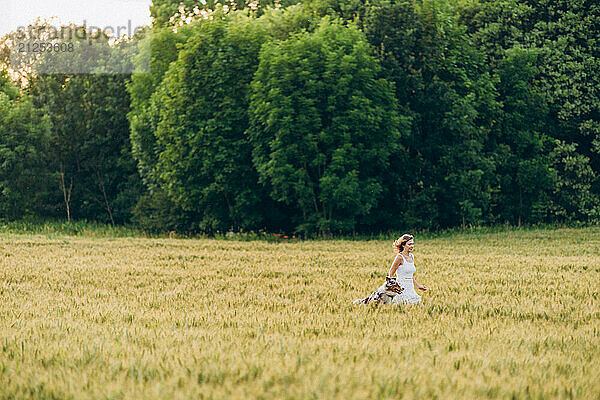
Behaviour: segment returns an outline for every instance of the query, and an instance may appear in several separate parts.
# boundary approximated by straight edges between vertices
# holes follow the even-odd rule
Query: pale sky
[[[94,1],[82,0],[0,0],[0,37],[20,26],[26,26],[38,17],[58,17],[58,21],[54,20],[52,24],[60,25],[71,22],[77,24],[84,24],[89,27],[94,26],[103,29],[108,26],[115,27],[132,25],[132,31],[138,26],[147,25],[151,23],[149,8],[152,0],[100,0]],[[127,33],[123,29],[122,33]]]

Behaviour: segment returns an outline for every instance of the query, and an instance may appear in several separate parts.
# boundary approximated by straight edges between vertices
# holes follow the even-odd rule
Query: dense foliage
[[[355,227],[356,219],[374,209],[383,192],[385,171],[389,166],[389,159],[401,140],[400,127],[392,85],[378,76],[380,69],[376,59],[371,55],[369,43],[361,32],[354,28],[331,22],[325,17],[313,33],[302,32],[284,41],[270,43],[261,50],[259,65],[252,84],[248,140],[253,148],[253,161],[262,181],[270,190],[271,198],[287,205],[287,214],[295,217],[300,231],[352,231]]]
[[[4,71],[0,77],[0,218],[14,219],[29,215],[98,220],[117,224],[132,221],[145,229],[213,232],[232,230],[282,230],[306,233],[365,232],[505,223],[514,224],[563,221],[597,221],[600,217],[600,84],[600,6],[593,1],[571,0],[548,2],[505,0],[450,1],[446,0],[333,0],[233,2],[224,7],[215,2],[156,0],[151,8],[154,24],[140,44],[141,54],[150,60],[149,72],[132,74],[31,74],[17,86]]]

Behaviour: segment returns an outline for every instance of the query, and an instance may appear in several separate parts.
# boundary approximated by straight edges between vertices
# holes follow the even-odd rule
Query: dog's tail
[[[353,301],[353,305],[362,304],[366,304],[366,299],[368,298],[360,298],[362,299],[357,299]]]

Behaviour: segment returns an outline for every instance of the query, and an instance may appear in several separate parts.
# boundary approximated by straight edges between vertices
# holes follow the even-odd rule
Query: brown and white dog
[[[356,299],[352,304],[368,304],[374,302],[377,306],[380,303],[389,304],[396,295],[402,293],[403,289],[398,283],[395,278],[386,277],[386,281],[376,290],[367,297],[362,299]]]

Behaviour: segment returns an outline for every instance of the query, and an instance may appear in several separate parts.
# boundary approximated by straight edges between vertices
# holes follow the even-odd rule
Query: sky
[[[39,17],[58,17],[58,21],[53,19],[52,24],[58,26],[70,22],[103,29],[108,26],[112,27],[116,30],[118,26],[132,26],[132,31],[139,26],[151,24],[149,8],[152,0],[100,0],[96,1],[82,0],[0,0],[0,36],[16,29],[20,26],[25,27]]]

